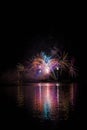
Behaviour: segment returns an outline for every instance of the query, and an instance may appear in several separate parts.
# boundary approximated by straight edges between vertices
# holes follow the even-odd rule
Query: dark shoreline
[[[0,82],[0,88],[3,84],[3,86],[12,86],[13,85],[14,86],[19,84],[20,86],[20,82],[22,85],[28,85],[29,83],[33,84],[34,83],[54,83],[65,84],[78,83],[86,82],[86,80],[66,80],[52,81],[47,81],[49,80],[41,81],[29,81],[17,80],[19,81],[8,82],[4,81],[6,82]]]

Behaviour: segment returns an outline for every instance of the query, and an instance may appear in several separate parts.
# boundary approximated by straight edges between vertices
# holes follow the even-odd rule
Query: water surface
[[[20,81],[17,82],[19,83],[15,86],[2,86],[0,89],[0,93],[1,99],[0,97],[1,103],[1,112],[4,123],[5,122],[9,121],[9,124],[11,121],[13,125],[14,123],[14,122],[19,125],[20,123],[20,126],[30,126],[38,128],[48,128],[53,129],[58,127],[62,122],[66,122],[72,119],[73,116],[72,116],[76,108],[78,96],[78,84],[76,83],[65,84],[59,83],[30,83],[26,85],[25,85]],[[34,125],[31,125],[32,124]]]

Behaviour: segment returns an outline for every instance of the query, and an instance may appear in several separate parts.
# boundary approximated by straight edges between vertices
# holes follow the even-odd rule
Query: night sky
[[[24,62],[28,57],[30,58],[31,57],[42,50],[47,51],[54,46],[56,46],[64,49],[69,52],[70,55],[75,57],[76,59],[77,64],[79,68],[79,73],[81,78],[86,78],[87,67],[86,58],[87,51],[86,46],[86,35],[84,29],[85,28],[78,19],[69,19],[67,23],[66,19],[63,19],[62,22],[57,21],[54,19],[53,21],[49,19],[50,20],[45,19],[47,20],[42,19],[38,21],[37,18],[32,21],[34,22],[26,22],[26,21],[23,23],[15,21],[13,22],[11,21],[3,25],[3,29],[1,30],[0,49],[0,72],[2,73],[7,70],[12,68],[15,67],[18,62]]]

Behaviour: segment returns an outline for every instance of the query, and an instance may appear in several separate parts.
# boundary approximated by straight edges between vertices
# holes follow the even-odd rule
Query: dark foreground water
[[[20,80],[16,86],[1,86],[0,89],[0,125],[1,123],[3,130],[5,126],[7,129],[11,129],[15,128],[16,129],[20,129],[24,128],[25,130],[28,129],[39,129],[44,130],[49,129],[47,130],[63,129],[72,129],[77,128],[80,126],[81,120],[81,111],[80,106],[81,108],[80,99],[80,92],[79,88],[82,86],[77,83],[66,84],[58,83],[30,83],[26,85],[23,85],[23,84]]]

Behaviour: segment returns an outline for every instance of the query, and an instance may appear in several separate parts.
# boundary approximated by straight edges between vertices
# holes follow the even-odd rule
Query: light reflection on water
[[[18,107],[25,107],[31,111],[32,113],[32,117],[41,119],[46,120],[55,120],[62,119],[67,120],[69,116],[69,112],[75,109],[74,108],[74,107],[76,99],[76,94],[77,84],[75,83],[68,84],[50,83],[31,83],[27,85],[29,86],[22,86],[22,83],[20,82],[18,83],[17,96],[17,101]]]

